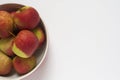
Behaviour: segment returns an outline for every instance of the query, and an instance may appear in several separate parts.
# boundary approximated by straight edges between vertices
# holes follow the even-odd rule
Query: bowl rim
[[[46,57],[49,45],[47,44],[49,43],[48,36],[48,32],[46,28],[46,24],[42,18],[41,19],[41,20],[43,24],[44,28],[43,26],[46,38],[46,43],[44,52],[43,56],[40,61],[40,63],[39,61],[35,68],[26,74],[21,76],[17,78],[18,77],[11,79],[9,79],[5,77],[0,77],[0,79],[9,80],[19,80],[23,79],[27,77],[37,70],[40,66],[45,58]],[[0,6],[5,5],[10,5],[17,4],[15,5],[26,6],[24,4],[12,3],[3,3],[5,4],[0,4]],[[39,11],[38,10],[38,12],[39,12]],[[40,17],[41,17],[41,16],[40,15]]]

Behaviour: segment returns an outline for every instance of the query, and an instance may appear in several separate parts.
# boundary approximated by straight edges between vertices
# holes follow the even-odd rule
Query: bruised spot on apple
[[[19,29],[32,29],[36,27],[40,21],[40,17],[38,13],[35,9],[31,7],[26,6],[19,9],[19,10],[13,13],[12,14],[12,15],[14,19],[14,21],[16,25]]]
[[[39,43],[37,38],[34,34],[34,33],[28,30],[21,30],[16,37],[13,44],[12,51],[18,56],[24,58],[28,58],[32,56],[37,48],[38,48]]]
[[[12,62],[11,58],[10,58],[4,54],[5,53],[0,52],[0,75],[6,75],[10,73],[12,68]]]
[[[31,71],[36,65],[36,60],[35,56],[32,56],[28,58],[23,58],[16,56],[13,60],[13,65],[17,73],[21,75],[24,74],[25,74]]]
[[[43,31],[40,27],[37,27],[33,29],[33,32],[37,37],[39,41],[39,46],[43,45],[42,44],[45,40],[45,35]]]
[[[11,15],[9,15],[11,14],[6,11],[0,11],[0,37],[2,38],[6,38],[10,36],[9,32],[12,32],[13,30],[13,19]]]

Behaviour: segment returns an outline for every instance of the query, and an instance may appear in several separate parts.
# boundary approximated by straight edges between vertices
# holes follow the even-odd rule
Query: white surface
[[[46,25],[48,29],[50,42],[49,47],[48,54],[45,60],[38,70],[30,76],[23,80],[120,80],[120,4],[120,0],[25,0],[21,0],[20,3],[22,3],[30,5],[34,5],[40,12],[42,18]],[[14,0],[6,0],[8,1],[15,2]],[[0,1],[4,3],[5,0]]]

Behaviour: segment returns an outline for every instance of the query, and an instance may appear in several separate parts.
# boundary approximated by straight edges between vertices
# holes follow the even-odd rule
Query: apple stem
[[[10,35],[11,34],[14,38],[15,36],[13,33],[9,31]]]

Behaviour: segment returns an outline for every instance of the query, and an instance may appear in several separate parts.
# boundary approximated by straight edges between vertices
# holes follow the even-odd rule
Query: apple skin
[[[31,71],[36,65],[36,60],[35,56],[32,56],[28,58],[23,58],[16,56],[13,60],[13,64],[14,68],[18,74],[22,75],[27,73]]]
[[[14,19],[14,21],[16,25],[19,29],[30,29],[30,30],[36,27],[40,21],[40,17],[38,13],[34,8],[25,6],[26,7],[23,7],[17,11],[12,13],[12,15]]]
[[[21,30],[16,37],[13,43],[12,51],[18,56],[23,58],[27,58],[32,56],[37,48],[38,48],[39,43],[37,38],[34,34],[34,33],[28,30]]]
[[[6,75],[10,73],[12,68],[12,62],[11,58],[10,58],[4,54],[5,53],[0,52],[0,75]]]
[[[33,33],[35,34],[39,41],[39,46],[41,46],[45,40],[45,34],[42,29],[38,26],[39,27],[37,27],[33,29]]]
[[[13,51],[12,50],[13,43],[14,41],[14,37],[7,37],[9,38],[0,39],[0,50],[6,54],[7,55],[11,57],[15,56],[14,55]]]
[[[0,38],[6,38],[10,36],[12,34],[8,33],[13,31],[13,19],[10,13],[9,13],[5,11],[0,11]]]

